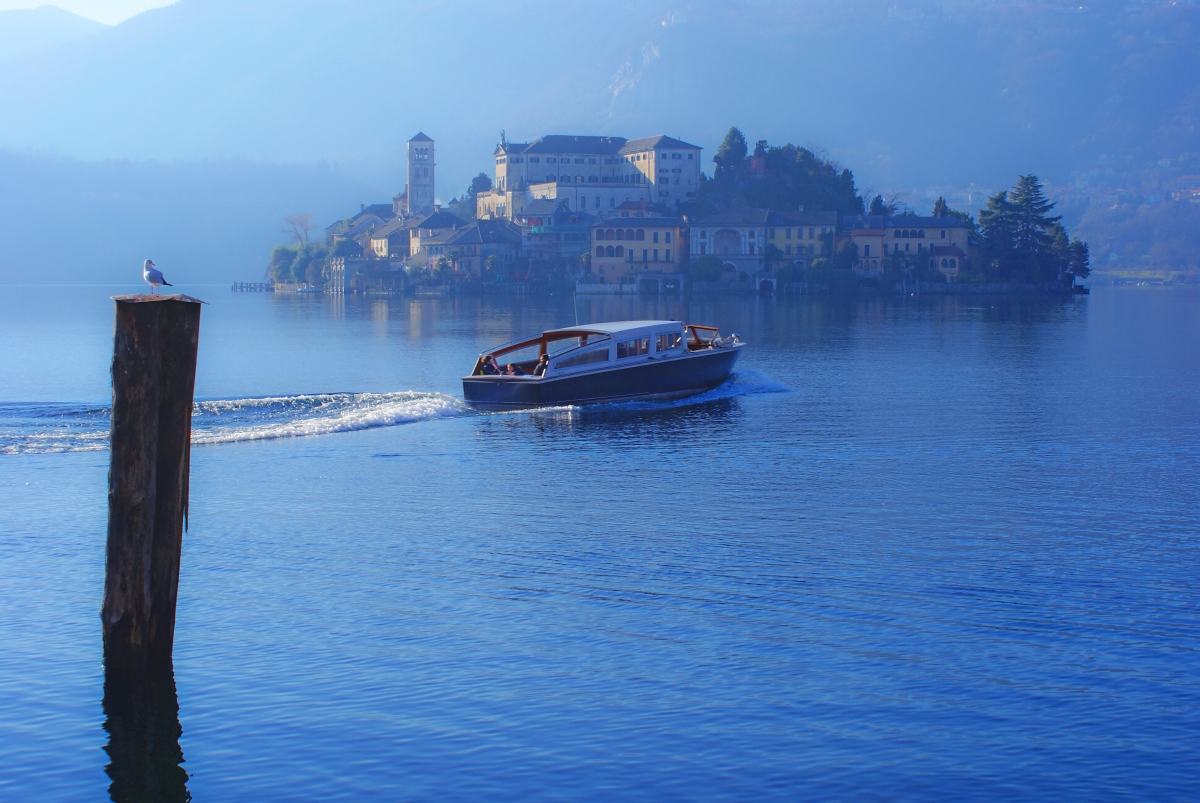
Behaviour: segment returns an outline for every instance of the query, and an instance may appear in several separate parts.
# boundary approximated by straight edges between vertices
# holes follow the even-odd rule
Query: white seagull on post
[[[143,278],[152,288],[152,293],[163,286],[174,286],[165,280],[164,276],[155,266],[152,260],[147,259],[144,263],[143,272]]]

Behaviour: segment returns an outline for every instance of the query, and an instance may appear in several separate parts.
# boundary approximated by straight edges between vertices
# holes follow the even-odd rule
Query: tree
[[[289,235],[291,243],[305,245],[309,243],[310,233],[316,228],[311,219],[311,213],[303,212],[284,217],[285,226],[282,232]]]
[[[1019,280],[1035,283],[1048,283],[1064,280],[1073,257],[1079,270],[1085,269],[1082,259],[1086,244],[1082,243],[1074,251],[1060,222],[1062,217],[1049,215],[1055,205],[1045,197],[1040,181],[1033,174],[1019,176],[1016,187],[990,197],[979,218],[979,230],[982,246],[978,264],[986,278],[995,281]]]
[[[470,220],[476,217],[478,194],[491,190],[493,185],[490,177],[485,173],[481,172],[472,179],[462,200],[456,206],[456,212],[461,219]]]
[[[500,258],[495,254],[489,254],[483,262],[483,280],[493,282],[498,278],[498,274],[500,267]]]
[[[717,167],[714,178],[719,178],[735,172],[741,167],[747,156],[747,143],[745,137],[740,130],[732,126],[715,153],[713,160]]]
[[[1049,245],[1048,229],[1061,220],[1061,216],[1051,216],[1047,214],[1054,208],[1054,204],[1045,198],[1040,181],[1034,174],[1019,176],[1017,184],[1010,193],[1011,211],[1014,227],[1014,248],[1021,259],[1031,264],[1038,262],[1040,257],[1047,252]]]
[[[278,245],[273,248],[269,259],[268,276],[278,282],[286,282],[290,280],[291,274],[291,267],[297,256],[296,250],[283,245]]]
[[[1088,244],[1078,238],[1073,238],[1069,246],[1066,272],[1072,279],[1072,286],[1076,279],[1083,279],[1090,275],[1090,254]]]
[[[753,156],[761,157],[766,155],[768,148],[768,141],[764,139],[757,141],[755,147]]]
[[[764,262],[775,264],[782,261],[784,257],[783,251],[777,247],[774,243],[768,243],[764,250]]]
[[[935,202],[933,210],[933,216],[939,218],[947,216],[948,211],[948,207],[944,197],[939,196]]]
[[[433,275],[439,282],[444,281],[451,270],[451,261],[445,256],[440,256],[436,262]]]
[[[1008,281],[1012,276],[1012,271],[1017,260],[1015,251],[1016,231],[1016,211],[1009,198],[1008,190],[1003,190],[988,198],[986,209],[980,211],[979,224],[983,247],[981,255],[987,277],[993,280]]]
[[[328,254],[331,257],[357,257],[362,255],[362,248],[356,241],[349,239],[340,239],[335,242]]]
[[[690,268],[691,277],[694,281],[707,282],[715,282],[719,280],[723,271],[723,261],[714,255],[704,255],[692,260]]]
[[[856,289],[857,281],[852,269],[858,258],[857,246],[851,242],[844,242],[829,258],[822,257],[813,260],[807,271],[808,281],[813,284],[826,286],[830,292],[838,294],[851,293]]]

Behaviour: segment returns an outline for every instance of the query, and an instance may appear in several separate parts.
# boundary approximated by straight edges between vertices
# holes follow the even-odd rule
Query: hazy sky
[[[78,15],[111,25],[120,22],[146,10],[173,4],[174,0],[62,0],[49,4],[32,0],[0,0],[0,10],[23,9],[39,7],[43,5],[53,5]]]

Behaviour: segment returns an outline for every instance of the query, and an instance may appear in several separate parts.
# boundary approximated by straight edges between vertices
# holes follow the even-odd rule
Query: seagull
[[[147,259],[144,263],[143,270],[143,279],[152,287],[152,293],[163,286],[174,286],[165,280],[164,276],[155,266],[152,260]]]

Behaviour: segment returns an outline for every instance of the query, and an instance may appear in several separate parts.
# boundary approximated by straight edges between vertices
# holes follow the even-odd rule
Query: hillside
[[[0,11],[0,62],[52,49],[62,45],[106,30],[109,26],[72,13],[51,5],[45,5],[32,9],[16,9]]]
[[[0,61],[0,148],[46,147],[79,158],[248,158],[281,161],[332,159],[392,187],[400,179],[400,143],[418,129],[438,138],[444,188],[457,188],[490,163],[487,156],[501,128],[514,140],[552,132],[678,135],[712,150],[731,123],[765,139],[820,143],[871,187],[1007,182],[1018,171],[1032,170],[1055,182],[1113,152],[1153,159],[1194,149],[1200,102],[1200,51],[1194,47],[1200,8],[1193,4],[1103,2],[1078,9],[1047,3],[895,4],[890,0],[684,4],[660,0],[570,5],[542,0],[455,3],[363,1],[350,10],[327,0],[240,2],[232,0],[187,0],[136,16],[63,52]]]

